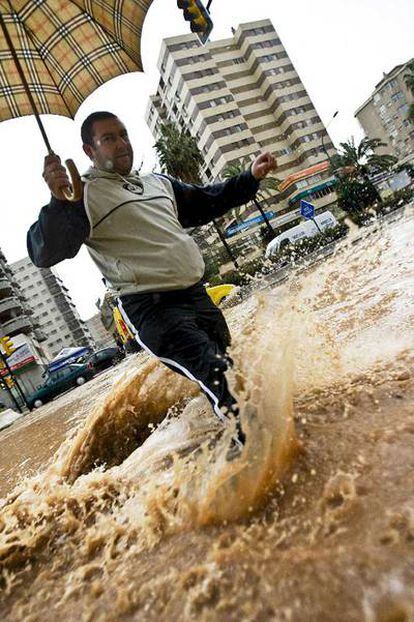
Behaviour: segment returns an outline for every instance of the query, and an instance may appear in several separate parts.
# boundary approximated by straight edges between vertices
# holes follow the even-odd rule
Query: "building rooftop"
[[[375,86],[374,90],[370,96],[356,111],[354,116],[356,117],[371,101],[376,92],[382,88],[386,83],[400,73],[409,63],[414,62],[414,58],[413,58],[405,63],[397,65],[391,70],[387,73],[383,72],[383,78]]]

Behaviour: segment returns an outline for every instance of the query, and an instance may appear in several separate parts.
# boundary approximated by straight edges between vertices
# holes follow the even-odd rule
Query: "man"
[[[132,170],[133,152],[125,126],[110,112],[97,112],[86,118],[81,129],[83,148],[93,165],[82,178],[84,186],[82,199],[74,203],[58,200],[59,189],[69,185],[69,179],[57,156],[46,156],[43,176],[52,193],[51,202],[41,210],[38,221],[30,227],[27,241],[30,258],[37,267],[49,267],[67,258],[75,256],[84,242],[106,281],[119,297],[119,306],[124,318],[140,345],[171,368],[197,382],[210,401],[216,414],[223,423],[238,415],[236,401],[229,391],[225,375],[229,362],[225,352],[230,343],[230,335],[223,314],[210,300],[201,282],[204,271],[204,263],[199,248],[184,229],[204,224],[253,198],[258,190],[259,182],[276,166],[272,154],[261,154],[253,163],[251,169],[222,183],[205,186],[189,185],[163,175],[149,174],[142,177]],[[232,441],[241,448],[245,438],[240,422],[236,420],[237,437]]]

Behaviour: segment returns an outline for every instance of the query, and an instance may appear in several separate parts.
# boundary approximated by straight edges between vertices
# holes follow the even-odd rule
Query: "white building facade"
[[[34,320],[46,337],[46,341],[41,344],[51,359],[55,356],[65,347],[87,346],[94,347],[94,342],[86,325],[80,317],[66,287],[54,271],[50,269],[36,268],[28,257],[11,264],[16,280],[33,313]]]
[[[414,59],[412,59],[406,63],[396,66],[388,73],[383,75],[382,80],[378,83],[369,99],[361,105],[355,114],[365,133],[370,138],[380,138],[386,146],[376,149],[379,154],[391,154],[397,157],[400,163],[414,163],[414,125],[408,118],[410,107],[414,102],[414,96],[408,88],[405,82],[405,76],[408,72],[408,66]]]
[[[231,38],[201,45],[195,35],[186,35],[163,40],[158,66],[161,77],[156,95],[151,97],[146,114],[147,124],[157,140],[162,121],[172,121],[195,137],[204,158],[203,177],[206,182],[219,178],[226,165],[246,159],[252,160],[259,152],[270,151],[277,157],[277,177],[282,181],[293,173],[308,169],[316,164],[327,160],[327,152],[333,155],[334,149],[326,130],[290,58],[270,20],[268,19],[240,25]],[[336,200],[332,175],[325,168],[318,181],[319,196],[314,194],[316,208],[324,207]],[[290,186],[288,191],[275,194],[270,201],[276,226],[278,217],[295,210],[296,204],[290,200],[296,188]]]

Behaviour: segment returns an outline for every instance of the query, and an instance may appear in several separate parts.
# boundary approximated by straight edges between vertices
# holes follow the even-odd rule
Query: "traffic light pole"
[[[14,404],[18,411],[18,412],[22,413],[22,410],[11,389],[7,384],[7,383],[4,378],[0,377],[0,386],[4,388],[5,388]]]
[[[9,366],[6,358],[0,350],[0,358],[10,377],[13,381],[19,394],[27,408],[29,408],[26,399],[25,395],[20,385],[12,371]],[[6,381],[4,381],[5,384],[8,390],[9,388],[10,390],[9,392],[13,399],[13,400],[19,409],[19,412],[22,412],[11,390],[8,386]]]

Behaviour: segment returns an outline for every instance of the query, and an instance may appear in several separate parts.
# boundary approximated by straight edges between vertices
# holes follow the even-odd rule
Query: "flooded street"
[[[262,279],[251,297],[226,312],[232,330],[235,367],[229,379],[238,396],[249,439],[241,457],[229,463],[225,458],[231,430],[221,433],[208,404],[193,384],[140,354],[47,405],[0,434],[0,619],[8,622],[83,621],[179,621],[414,622],[414,388],[413,365],[414,323],[414,210],[411,205],[397,220],[352,232],[331,257],[311,267],[300,266],[280,287],[265,287]]]

